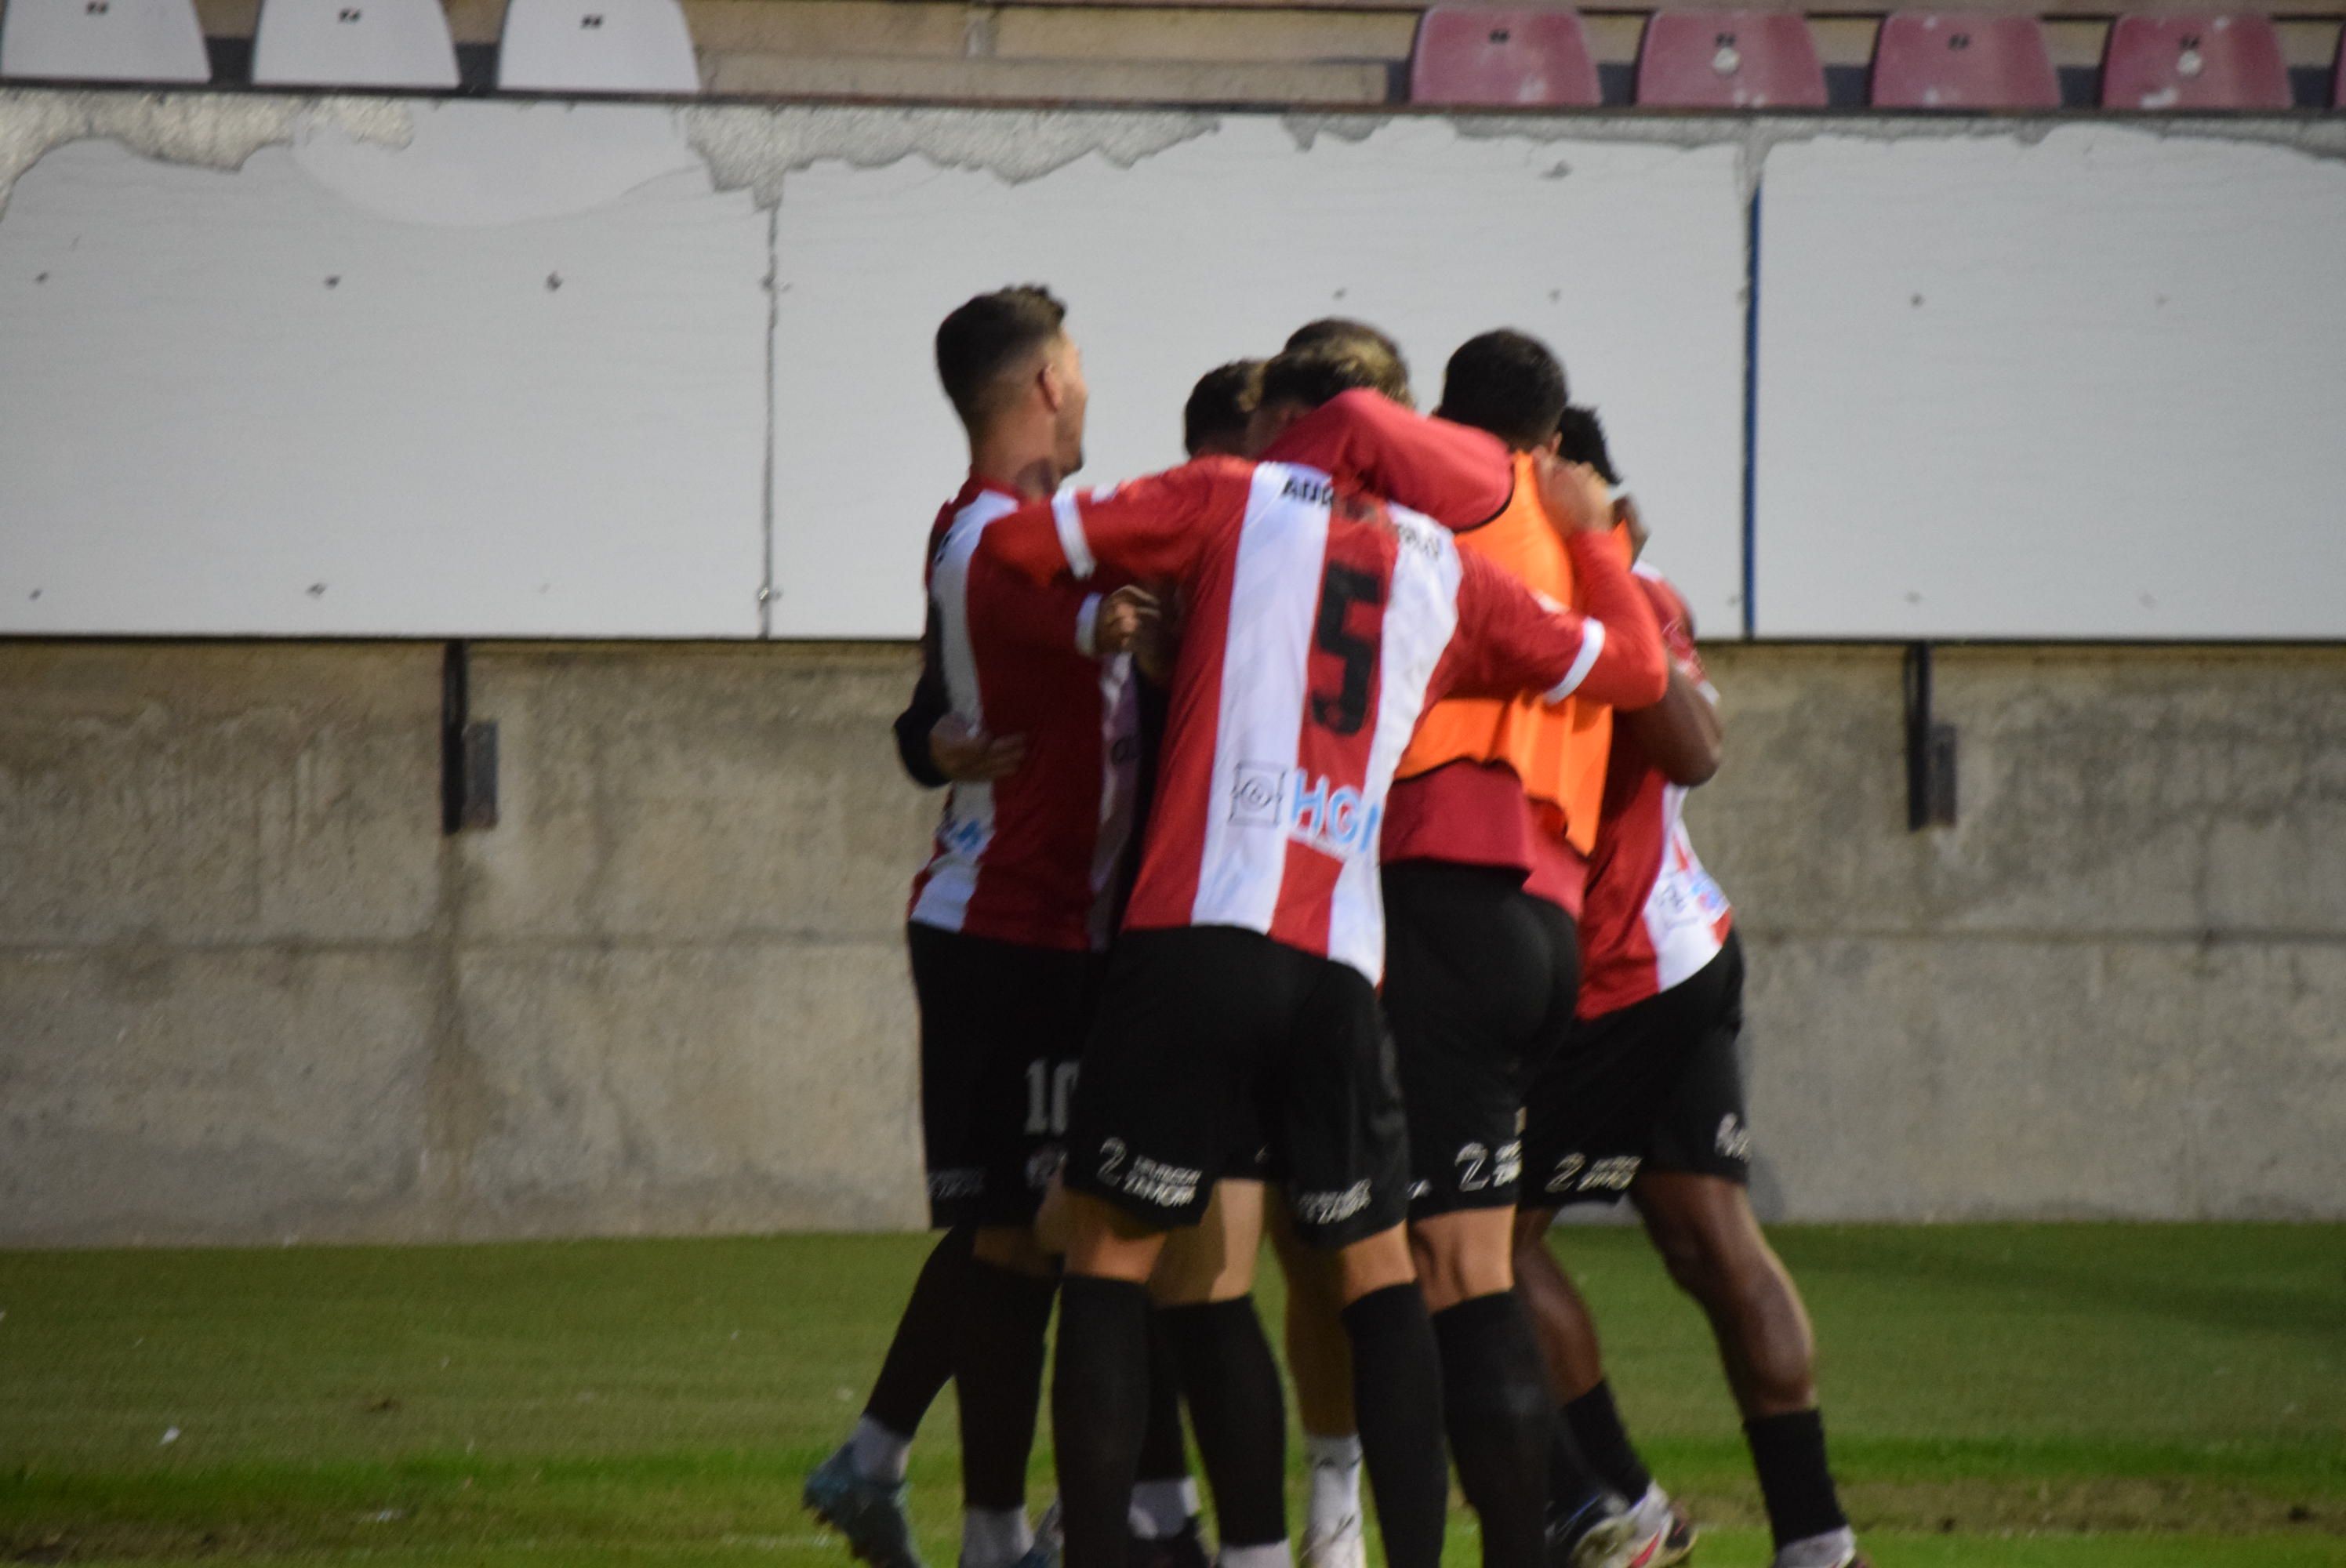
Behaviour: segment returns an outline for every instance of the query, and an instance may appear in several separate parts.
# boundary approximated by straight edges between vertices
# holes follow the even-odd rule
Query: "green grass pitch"
[[[919,1237],[795,1237],[419,1248],[0,1254],[0,1561],[627,1565],[758,1563],[844,1568],[845,1555],[798,1511],[799,1479],[842,1434],[857,1409],[926,1242]],[[1881,1568],[2301,1568],[2346,1564],[2346,1227],[1785,1227],[1776,1234],[1818,1320],[1826,1411],[1846,1501]],[[1769,1554],[1756,1496],[1704,1327],[1633,1230],[1566,1230],[1558,1242],[1597,1307],[1620,1399],[1654,1468],[1708,1525],[1698,1564],[1758,1568]],[[954,1422],[949,1396],[924,1428],[913,1471],[923,1548],[934,1568],[954,1561]],[[1476,1562],[1471,1519],[1454,1515],[1452,1568]],[[1261,1306],[1275,1324],[1276,1283],[1267,1267]],[[1047,1461],[1037,1457],[1035,1505],[1048,1496]]]

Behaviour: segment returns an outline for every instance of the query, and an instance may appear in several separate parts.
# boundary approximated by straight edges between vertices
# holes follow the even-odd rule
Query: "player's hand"
[[[1117,588],[1103,601],[1097,612],[1094,628],[1094,647],[1102,657],[1135,651],[1162,626],[1163,613],[1158,600],[1149,592],[1133,585]]]
[[[1178,631],[1165,601],[1151,592],[1135,585],[1118,589],[1103,603],[1095,645],[1104,653],[1129,652],[1145,677],[1160,687],[1168,680],[1178,644]]]
[[[949,713],[938,719],[929,733],[929,751],[938,771],[954,782],[993,781],[1012,773],[1025,761],[1025,743],[1023,737],[994,737],[960,716]]]
[[[1609,488],[1591,466],[1567,462],[1545,453],[1535,456],[1540,495],[1551,525],[1561,535],[1606,532],[1614,525]]]

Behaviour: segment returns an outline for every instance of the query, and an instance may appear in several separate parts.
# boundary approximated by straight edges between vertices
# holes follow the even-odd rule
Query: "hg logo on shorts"
[[[1361,790],[1350,785],[1335,785],[1325,776],[1313,776],[1301,768],[1283,769],[1263,764],[1239,763],[1234,770],[1230,822],[1239,826],[1276,828],[1313,848],[1341,857],[1361,856],[1377,842],[1382,808],[1365,804]]]

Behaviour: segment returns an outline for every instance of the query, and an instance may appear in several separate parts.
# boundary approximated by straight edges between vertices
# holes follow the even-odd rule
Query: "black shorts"
[[[1571,1028],[1578,975],[1577,932],[1563,909],[1522,891],[1519,874],[1494,868],[1412,860],[1384,868],[1387,952],[1383,1002],[1392,1024],[1412,1148],[1412,1219],[1468,1208],[1513,1207],[1519,1199],[1526,1089]]]
[[[1079,1055],[1095,1008],[1102,961],[1089,952],[1050,949],[967,935],[914,922],[908,926],[908,949],[920,1013],[923,1125],[932,1225],[1019,1226],[1032,1222],[1049,1178],[1062,1162]]]
[[[1244,1174],[1262,1144],[1287,1188],[1300,1234],[1320,1247],[1341,1247],[1401,1223],[1407,1203],[1407,1142],[1391,1044],[1372,983],[1348,965],[1289,947],[1249,930],[1213,926],[1126,932],[1113,954],[1076,1103],[1066,1185],[1112,1203],[1156,1228],[1197,1225],[1217,1179]]]
[[[1720,952],[1702,970],[1670,990],[1577,1025],[1566,1047],[1534,1083],[1527,1114],[1525,1205],[1543,1207],[1620,1200],[1641,1168],[1716,1176],[1749,1186],[1750,1135],[1737,1043],[1742,1025],[1743,966],[1739,941],[1731,930]]]

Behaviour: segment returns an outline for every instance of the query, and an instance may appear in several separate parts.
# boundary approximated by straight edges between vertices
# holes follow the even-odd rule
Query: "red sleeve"
[[[1574,535],[1568,541],[1586,613],[1554,606],[1482,555],[1462,554],[1458,629],[1443,665],[1455,667],[1436,674],[1445,692],[1504,694],[1538,690],[1552,703],[1574,696],[1623,708],[1642,708],[1660,700],[1667,688],[1667,666],[1655,615],[1627,568],[1596,535]]]
[[[1293,423],[1264,454],[1265,460],[1301,463],[1425,514],[1453,530],[1468,529],[1488,522],[1505,508],[1513,494],[1514,465],[1504,443],[1484,431],[1414,413],[1372,390],[1347,391]]]
[[[1099,607],[1110,584],[1089,585],[1059,580],[1039,585],[998,560],[987,558],[982,548],[970,564],[967,588],[969,613],[973,625],[983,625],[990,640],[1049,651],[1072,651],[1087,657],[1097,655],[1093,638]]]
[[[1658,623],[1665,650],[1670,660],[1679,666],[1698,692],[1716,706],[1719,696],[1708,679],[1696,643],[1692,614],[1673,585],[1651,569],[1636,569],[1633,576],[1650,604]]]
[[[1062,575],[1086,581],[1104,570],[1119,579],[1178,581],[1187,576],[1217,531],[1243,522],[1253,465],[1233,459],[1212,456],[1154,475],[1096,490],[1064,492],[1049,500],[1029,503],[989,524],[977,550],[981,559],[989,558],[1039,582]]]

